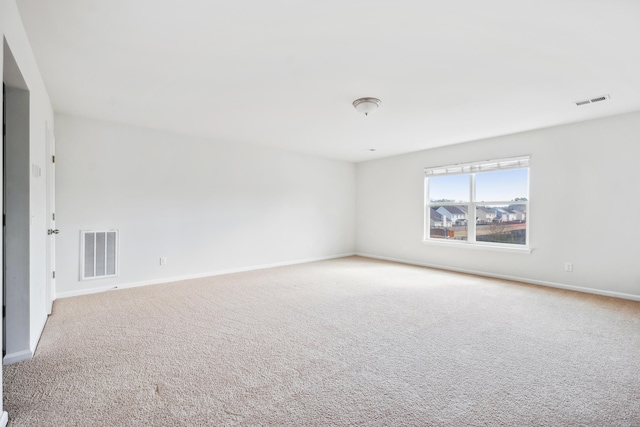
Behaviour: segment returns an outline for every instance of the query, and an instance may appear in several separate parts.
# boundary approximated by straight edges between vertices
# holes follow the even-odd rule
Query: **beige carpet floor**
[[[4,405],[14,426],[640,426],[640,303],[355,257],[346,258],[57,300],[33,360],[4,368]]]

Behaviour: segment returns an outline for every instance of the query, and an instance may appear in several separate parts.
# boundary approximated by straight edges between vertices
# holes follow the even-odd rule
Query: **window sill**
[[[503,246],[505,245],[496,245],[480,243],[464,243],[461,241],[452,241],[431,239],[429,240],[423,240],[423,244],[428,245],[443,246],[460,248],[491,251],[502,252],[526,254],[532,254],[533,249],[527,246],[512,247],[516,245]]]

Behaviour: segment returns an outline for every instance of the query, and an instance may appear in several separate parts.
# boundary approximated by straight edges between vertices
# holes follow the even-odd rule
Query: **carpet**
[[[640,426],[640,303],[357,257],[338,259],[123,290],[57,300],[33,360],[4,367],[4,403],[12,426]]]

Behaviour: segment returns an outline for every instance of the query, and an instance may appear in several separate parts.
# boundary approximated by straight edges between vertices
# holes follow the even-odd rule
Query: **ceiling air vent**
[[[603,95],[601,96],[588,99],[575,102],[576,105],[578,106],[599,102],[604,101],[610,99],[610,97],[607,93],[607,95]]]
[[[605,95],[600,97],[594,98],[593,98],[589,101],[593,102],[591,103],[603,101],[609,98]]]

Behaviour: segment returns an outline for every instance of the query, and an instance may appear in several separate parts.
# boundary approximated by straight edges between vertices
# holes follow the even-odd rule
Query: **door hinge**
[[[55,220],[55,213],[52,213],[52,220],[56,221]]]
[[[2,314],[4,319],[6,316],[6,307],[7,306],[3,305],[3,309]]]
[[[52,273],[52,277],[54,280],[56,276],[56,272],[54,270]]]
[[[55,163],[55,155],[53,155],[52,158],[52,163]]]

